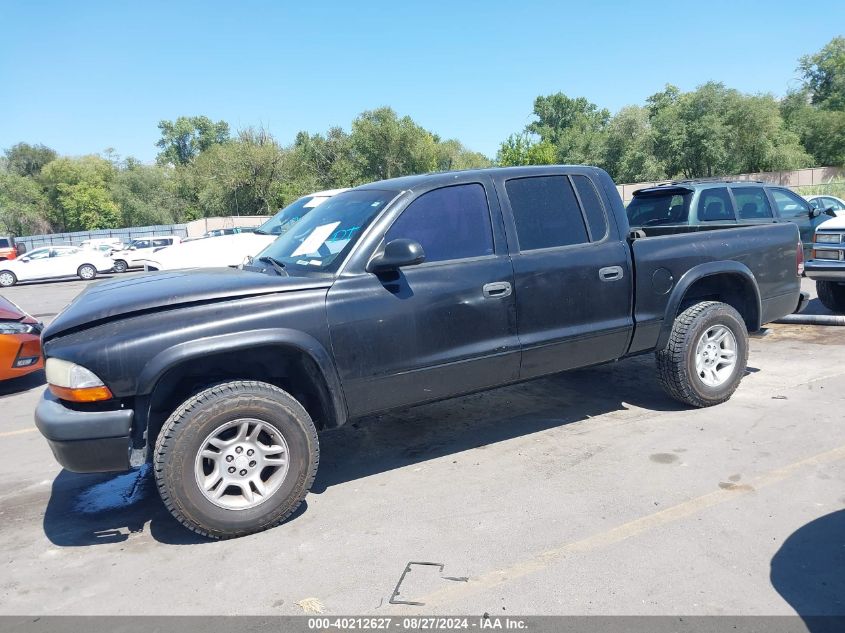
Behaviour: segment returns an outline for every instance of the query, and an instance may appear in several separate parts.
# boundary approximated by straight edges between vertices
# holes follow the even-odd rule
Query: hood
[[[249,233],[239,233],[223,236],[206,238],[168,247],[150,255],[145,259],[160,270],[172,270],[190,267],[204,267],[239,266],[247,256],[256,255],[275,240],[277,236]]]
[[[45,340],[68,330],[89,326],[118,317],[141,312],[149,312],[173,309],[182,305],[202,302],[223,301],[233,298],[317,288],[328,288],[333,281],[329,278],[297,277],[283,277],[229,268],[217,268],[204,270],[193,269],[171,272],[159,272],[132,278],[100,282],[91,286],[77,297],[72,303],[51,322],[44,332]]]
[[[817,226],[817,230],[821,229],[828,230],[841,230],[845,229],[845,216],[838,216],[826,221]]]

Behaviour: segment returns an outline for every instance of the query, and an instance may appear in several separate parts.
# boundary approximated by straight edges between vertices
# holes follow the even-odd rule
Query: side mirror
[[[137,250],[137,247],[133,245],[129,247],[128,250]]]
[[[821,215],[822,211],[817,208],[813,207],[812,206],[809,210],[809,216],[812,220],[813,219]]]
[[[30,258],[28,257],[24,257],[20,258],[20,260],[22,263],[26,263],[30,261]]]
[[[393,271],[405,266],[417,265],[425,261],[425,254],[422,246],[417,242],[413,240],[404,238],[390,241],[386,244],[382,253],[371,260],[367,268],[368,272],[376,273],[381,272]]]

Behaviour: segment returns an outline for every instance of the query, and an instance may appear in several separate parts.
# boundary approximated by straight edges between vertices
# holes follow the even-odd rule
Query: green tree
[[[537,135],[541,141],[550,143],[556,150],[556,161],[562,163],[603,165],[606,128],[610,118],[610,112],[606,109],[601,109],[595,104],[583,97],[571,98],[560,92],[547,96],[540,96],[535,99],[533,112],[537,119],[527,126],[526,131]]]
[[[803,83],[800,89],[789,93],[781,103],[781,111],[790,130],[797,134],[806,149],[812,156],[816,165],[845,166],[845,37],[836,37],[816,54],[802,57],[798,69],[802,74]]]
[[[58,184],[59,201],[67,217],[72,222],[70,230],[92,230],[112,228],[118,228],[121,224],[118,207],[110,197],[104,186],[86,181],[82,181],[75,184],[62,183]]]
[[[33,177],[38,175],[43,167],[57,157],[57,153],[52,149],[42,144],[32,145],[25,143],[19,143],[7,149],[4,153],[6,157],[8,170],[21,176]]]
[[[816,54],[800,57],[798,70],[803,74],[804,88],[809,93],[811,103],[823,109],[830,110],[845,111],[845,37],[840,36],[833,39]]]
[[[770,95],[745,95],[718,82],[707,82],[692,92],[682,93],[673,86],[667,86],[665,90],[650,97],[648,101],[649,120],[654,133],[654,154],[670,177],[682,176],[688,178],[717,176],[747,172],[793,169],[811,164],[812,158],[802,149],[798,136],[787,129],[776,102]]]
[[[375,110],[362,112],[352,123],[351,141],[354,160],[363,180],[377,180],[412,174],[433,172],[438,168],[437,142],[434,136],[407,116],[400,118],[390,107],[383,107]]]
[[[38,183],[32,179],[10,172],[0,172],[0,227],[3,233],[9,233],[19,236],[45,233],[49,231],[49,223],[47,219],[47,200],[42,189]]]
[[[60,157],[44,166],[39,177],[48,201],[48,219],[53,230],[62,232],[69,231],[84,230],[92,224],[98,224],[87,215],[85,221],[79,214],[83,209],[90,213],[94,206],[86,202],[86,198],[96,201],[110,199],[108,189],[116,174],[114,165],[100,156],[91,155],[78,158]],[[111,205],[100,204],[105,213],[110,213]],[[103,220],[107,224],[114,224],[110,217]],[[94,189],[98,190],[97,194],[91,193]],[[76,185],[86,185],[76,189]]]
[[[188,208],[200,216],[269,214],[278,209],[285,200],[283,185],[287,169],[288,155],[268,132],[261,129],[249,128],[240,132],[237,138],[226,143],[216,145],[203,152],[190,164],[177,172],[177,189],[186,199]]]
[[[158,155],[157,160],[159,164],[186,165],[196,158],[200,153],[207,150],[213,146],[225,143],[229,138],[229,125],[224,121],[214,122],[206,116],[196,116],[192,117],[179,117],[175,121],[161,120],[158,125],[162,137],[155,144],[162,150]]]
[[[496,162],[501,166],[540,165],[556,163],[556,148],[548,141],[535,141],[528,132],[524,132],[520,134],[512,134],[501,144],[498,152]]]
[[[437,141],[436,150],[437,171],[444,171],[483,168],[492,166],[492,161],[481,153],[470,150],[456,139],[451,139],[444,141]]]
[[[122,226],[140,226],[175,223],[182,220],[182,205],[177,197],[174,186],[173,170],[153,165],[145,165],[134,159],[130,158],[122,162],[109,186],[111,196],[120,211]]]
[[[629,183],[665,179],[667,176],[665,168],[655,155],[655,134],[650,122],[648,109],[638,106],[628,106],[619,111],[608,124],[605,145],[605,168],[619,182]]]
[[[319,133],[311,135],[303,131],[298,133],[291,149],[291,178],[288,184],[289,195],[294,197],[315,191],[354,186],[362,181],[359,166],[353,158],[352,138],[341,127],[331,127],[325,135]]]

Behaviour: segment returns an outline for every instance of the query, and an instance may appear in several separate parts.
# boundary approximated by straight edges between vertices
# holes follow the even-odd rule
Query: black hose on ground
[[[773,322],[775,323],[786,324],[809,325],[820,325],[845,326],[845,315],[817,315],[791,314]]]

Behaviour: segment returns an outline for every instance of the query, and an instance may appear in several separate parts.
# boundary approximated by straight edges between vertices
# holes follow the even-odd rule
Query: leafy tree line
[[[60,156],[47,146],[21,143],[6,149],[0,161],[0,232],[18,235],[174,223],[210,216],[268,214],[306,193],[414,173],[491,166],[492,160],[463,146],[458,140],[445,140],[387,107],[361,113],[347,130],[335,126],[322,133],[299,132],[292,144],[283,147],[266,129],[249,128],[233,133],[226,122],[197,116],[159,122],[158,160],[152,165],[105,150],[102,154],[79,157]],[[748,95],[712,81],[685,93],[670,85],[647,99],[644,105],[627,106],[614,115],[583,97],[572,98],[562,93],[536,97],[533,122],[501,143],[495,162],[502,165],[581,163],[603,166],[619,182],[707,176],[797,168],[815,165],[845,165],[845,38],[838,36],[817,53],[800,59],[801,86],[779,101],[770,95]]]
[[[836,37],[817,53],[800,58],[801,87],[780,100],[769,94],[748,95],[711,81],[686,94],[671,84],[647,99],[645,104],[623,107],[615,116],[583,97],[573,98],[561,93],[535,98],[532,120],[521,133],[513,134],[501,144],[496,161],[503,165],[570,163],[594,164],[603,167],[619,182],[637,182],[679,177],[694,178],[764,171],[789,170],[816,165],[845,166],[845,37]]]
[[[155,165],[147,165],[131,157],[123,159],[108,148],[100,155],[63,157],[44,145],[21,143],[6,149],[0,163],[0,232],[20,235],[176,223],[209,216],[270,214],[302,195],[317,190],[352,186],[371,181],[412,173],[489,166],[493,163],[481,154],[469,150],[456,140],[444,140],[418,125],[409,116],[401,117],[388,107],[362,113],[353,122],[349,133],[335,126],[323,134],[299,133],[292,145],[284,147],[264,128],[248,128],[233,134],[227,123],[203,116],[185,117],[159,123],[158,157]]]

